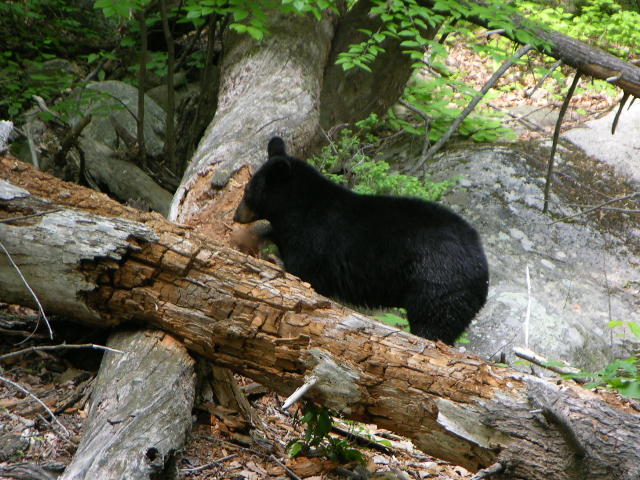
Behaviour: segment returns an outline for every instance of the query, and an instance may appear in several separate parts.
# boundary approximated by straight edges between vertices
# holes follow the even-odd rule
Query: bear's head
[[[280,137],[273,137],[268,144],[268,161],[255,173],[245,189],[244,196],[234,215],[234,221],[241,223],[249,223],[261,219],[273,220],[277,216],[286,212],[291,208],[291,203],[294,199],[294,191],[295,186],[292,180],[293,172],[301,161],[291,157],[286,154],[284,142]]]

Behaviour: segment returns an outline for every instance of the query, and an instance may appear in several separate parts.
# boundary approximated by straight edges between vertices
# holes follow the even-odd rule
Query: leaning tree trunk
[[[640,474],[640,412],[614,394],[597,394],[570,383],[544,380],[484,362],[478,358],[380,324],[323,298],[294,277],[269,264],[213,244],[193,231],[107,201],[103,195],[53,179],[14,160],[0,160],[0,176],[29,191],[0,182],[0,213],[16,220],[0,222],[0,237],[50,313],[73,315],[79,320],[107,326],[143,323],[166,331],[183,341],[189,349],[287,395],[312,375],[320,380],[307,396],[342,412],[346,417],[374,423],[410,437],[420,449],[473,470],[500,462],[504,470],[497,478],[511,479],[600,480],[636,480]],[[1,300],[32,305],[32,300],[5,259],[0,262]],[[56,278],[59,291],[50,290],[51,278]],[[35,195],[47,196],[49,203],[38,199]],[[83,205],[81,211],[67,205]]]

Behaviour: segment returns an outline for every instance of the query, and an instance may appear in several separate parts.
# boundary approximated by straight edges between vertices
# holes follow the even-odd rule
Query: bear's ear
[[[268,149],[268,157],[270,158],[276,156],[286,156],[285,144],[282,138],[275,136],[269,141],[267,151]]]
[[[268,181],[276,183],[283,183],[289,180],[292,174],[292,169],[291,160],[287,157],[278,157],[272,161],[270,168],[268,170]]]

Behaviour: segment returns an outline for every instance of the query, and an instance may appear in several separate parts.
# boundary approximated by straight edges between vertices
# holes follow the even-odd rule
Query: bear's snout
[[[250,223],[257,220],[257,216],[253,210],[248,206],[244,199],[243,199],[237,208],[234,215],[233,220],[236,222],[245,224]]]

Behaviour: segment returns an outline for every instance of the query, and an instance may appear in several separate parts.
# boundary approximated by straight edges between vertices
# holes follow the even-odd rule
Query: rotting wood
[[[101,369],[94,386],[88,417],[83,427],[82,438],[77,451],[60,480],[98,479],[103,480],[146,480],[152,478],[175,478],[177,470],[177,455],[191,426],[191,408],[194,397],[194,362],[184,347],[169,335],[156,330],[152,331],[120,332],[113,334],[108,341],[109,347],[125,351],[121,353],[108,352],[103,359]]]
[[[123,248],[116,241],[103,243],[118,250],[119,260],[102,250],[93,259],[85,252],[75,269],[84,275],[85,289],[67,293],[106,325],[144,322],[176,335],[192,350],[287,396],[321,365],[336,364],[333,382],[313,389],[307,396],[343,413],[346,417],[370,422],[410,437],[421,450],[476,471],[500,461],[506,470],[495,478],[526,479],[637,479],[640,474],[640,413],[615,395],[597,395],[571,383],[543,380],[483,362],[475,356],[398,331],[338,305],[316,294],[305,284],[275,266],[222,247],[212,246],[197,234],[153,216],[138,215],[140,223],[130,221],[132,232],[147,232],[144,236],[132,234]],[[35,234],[49,215],[18,222],[0,223],[0,236],[25,268],[30,262],[23,249],[47,251],[53,258],[59,249],[73,249],[74,242],[60,246],[55,239],[72,238],[76,227],[87,220],[87,211],[69,210],[49,236]],[[46,181],[50,200],[58,206],[73,196],[95,213],[112,214],[119,209],[101,196],[90,206],[91,192],[50,178],[27,167],[13,168],[18,164],[5,160],[0,162],[0,176],[43,196],[44,183],[35,186],[34,176]],[[0,216],[18,216],[38,208],[36,199],[22,194],[1,203]],[[29,301],[18,295],[0,261],[0,301]],[[107,235],[117,235],[124,220],[93,216],[94,227]],[[137,215],[133,210],[120,207],[124,217]],[[74,269],[68,263],[68,269],[56,274],[61,277]],[[42,297],[44,306],[58,304]]]

